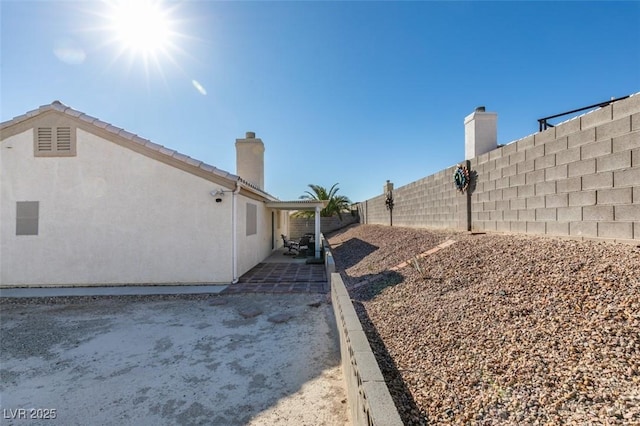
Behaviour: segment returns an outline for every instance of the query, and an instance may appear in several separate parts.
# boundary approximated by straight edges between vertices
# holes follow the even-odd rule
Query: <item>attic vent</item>
[[[38,128],[37,133],[37,151],[42,152],[51,152],[53,149],[52,128]]]
[[[49,156],[76,156],[75,135],[75,130],[70,127],[37,127],[34,144],[34,154],[36,157]]]
[[[71,151],[71,127],[57,127],[57,151],[63,151],[67,152]]]

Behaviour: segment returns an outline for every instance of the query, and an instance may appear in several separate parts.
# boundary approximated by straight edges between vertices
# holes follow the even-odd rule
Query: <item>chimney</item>
[[[394,189],[394,185],[390,180],[386,180],[386,182],[383,187],[383,194],[387,194],[388,193]]]
[[[484,106],[480,106],[471,114],[466,117],[464,121],[465,129],[465,159],[468,160],[493,150],[497,148],[497,113],[491,112],[486,112]]]
[[[262,190],[264,190],[264,153],[265,149],[262,140],[255,137],[255,132],[246,132],[246,137],[243,139],[236,139],[236,173],[242,178]]]

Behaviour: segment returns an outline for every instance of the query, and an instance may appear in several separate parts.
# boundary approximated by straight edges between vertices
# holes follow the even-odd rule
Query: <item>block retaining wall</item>
[[[581,239],[600,239],[636,243],[640,240],[640,93],[488,152],[469,161],[470,170],[476,177],[470,195],[458,193],[453,183],[454,166],[432,175],[394,190],[393,224],[399,226],[468,229],[479,231],[491,231],[559,236]],[[385,197],[381,195],[358,204],[362,223],[389,225],[389,212],[384,205]],[[465,215],[469,216],[470,224],[465,221]]]
[[[332,303],[340,339],[340,344],[342,367],[346,383],[347,393],[351,422],[356,426],[401,426],[403,423],[393,401],[353,305],[339,273],[332,273],[330,278]]]
[[[335,261],[328,242],[325,238],[323,234],[321,234],[322,250],[323,248],[325,270],[327,279],[330,284],[330,278],[332,273],[336,272],[336,268]]]

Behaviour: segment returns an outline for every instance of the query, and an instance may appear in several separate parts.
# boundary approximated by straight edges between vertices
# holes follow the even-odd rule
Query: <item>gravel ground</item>
[[[338,267],[351,290],[351,294],[395,401],[406,424],[448,423],[485,425],[516,424],[640,424],[640,247],[620,244],[573,241],[529,236],[488,234],[482,235],[367,225],[359,225],[333,234],[329,238]],[[456,243],[394,273],[389,269],[447,240],[454,239]]]

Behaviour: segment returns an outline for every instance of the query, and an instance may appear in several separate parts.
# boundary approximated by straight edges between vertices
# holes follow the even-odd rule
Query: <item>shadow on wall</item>
[[[357,238],[352,238],[335,245],[331,248],[335,258],[340,258],[340,269],[345,270],[357,264],[365,257],[379,249],[379,247],[368,243]]]
[[[478,178],[478,174],[476,170],[471,170],[469,173],[470,177],[469,182],[469,186],[468,190],[469,194],[473,194],[475,192]]]

